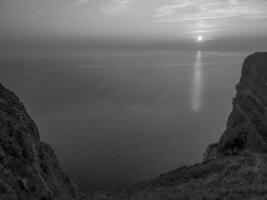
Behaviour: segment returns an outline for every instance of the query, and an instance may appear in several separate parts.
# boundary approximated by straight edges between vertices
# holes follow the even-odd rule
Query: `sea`
[[[238,82],[241,74],[242,63],[248,52],[205,51],[197,50],[191,51],[169,50],[119,50],[88,50],[44,52],[28,52],[0,55],[0,82],[17,94],[38,126],[42,141],[50,144],[56,153],[61,166],[74,183],[86,191],[126,188],[139,182],[149,180],[164,173],[182,166],[201,162],[205,149],[208,144],[218,141],[226,126],[227,119],[232,108],[232,100],[235,94],[235,86]]]

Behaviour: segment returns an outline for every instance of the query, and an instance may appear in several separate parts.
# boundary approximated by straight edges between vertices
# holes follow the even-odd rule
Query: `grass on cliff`
[[[198,164],[188,167],[183,167],[162,175],[151,181],[139,184],[131,188],[127,191],[118,193],[96,193],[93,198],[95,200],[172,200],[235,200],[267,200],[267,156],[263,155],[248,153],[244,153],[243,155],[231,156],[221,159],[214,160],[203,164]]]

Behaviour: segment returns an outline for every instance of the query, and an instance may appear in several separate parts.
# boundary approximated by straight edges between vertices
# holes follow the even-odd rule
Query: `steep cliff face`
[[[39,133],[35,124],[26,111],[23,105],[15,95],[0,84],[0,200],[53,200],[74,200],[83,199],[82,195],[76,187],[68,178],[61,169],[54,153],[50,146],[40,141]]]
[[[240,81],[236,87],[237,92],[233,102],[233,109],[229,117],[226,130],[223,134],[219,142],[218,151],[219,155],[235,154],[244,150],[248,150],[260,153],[267,152],[267,118],[266,114],[267,98],[267,53],[255,53],[244,60],[242,72]]]

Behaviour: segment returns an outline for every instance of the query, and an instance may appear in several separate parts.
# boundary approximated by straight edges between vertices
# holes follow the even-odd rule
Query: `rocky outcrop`
[[[50,146],[40,141],[39,133],[35,124],[26,111],[23,105],[15,94],[0,85],[0,200],[78,200],[83,199],[83,195],[80,192],[64,173],[61,169],[54,153]]]
[[[233,109],[229,117],[226,130],[223,134],[219,142],[218,154],[222,156],[231,154],[235,154],[245,150],[261,153],[267,152],[267,118],[266,114],[267,104],[267,53],[256,53],[247,57],[244,62],[240,81],[236,87],[237,94],[233,101]]]
[[[208,145],[204,154],[203,155],[202,163],[207,162],[211,160],[216,159],[217,157],[218,143],[213,143],[209,145]]]

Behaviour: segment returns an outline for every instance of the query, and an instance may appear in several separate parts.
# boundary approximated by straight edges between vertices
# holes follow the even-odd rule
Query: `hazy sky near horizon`
[[[87,40],[108,40],[112,39],[139,40],[153,39],[158,40],[189,40],[194,41],[199,36],[203,36],[204,40],[208,41],[231,38],[258,38],[265,37],[267,30],[266,22],[267,18],[267,2],[264,0],[44,0],[0,0],[0,27],[1,31],[0,35],[1,39],[30,39],[34,38],[41,39],[50,39],[57,38]]]

